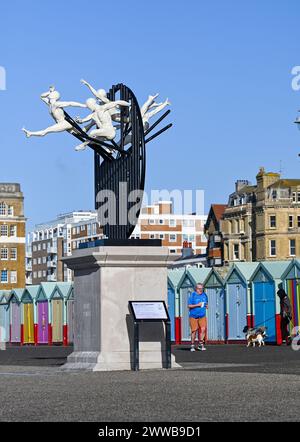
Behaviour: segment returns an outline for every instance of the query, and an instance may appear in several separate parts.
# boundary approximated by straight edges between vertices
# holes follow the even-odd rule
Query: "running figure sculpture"
[[[77,117],[76,122],[80,124],[87,122],[92,122],[89,126],[85,128],[86,133],[94,125],[96,124],[97,128],[88,133],[89,137],[94,138],[100,141],[103,140],[113,140],[116,135],[116,129],[114,125],[113,127],[112,120],[111,111],[117,107],[122,106],[128,107],[131,105],[129,103],[123,100],[109,101],[108,103],[100,105],[96,103],[98,102],[93,98],[89,98],[86,102],[86,107],[93,112],[86,117],[81,119]],[[75,150],[84,150],[88,145],[91,141],[86,141],[76,147]]]
[[[33,132],[23,128],[24,133],[28,138],[33,136],[42,137],[50,133],[66,132],[80,141],[75,149],[79,151],[84,150],[88,146],[94,153],[94,177],[95,207],[98,212],[98,221],[102,228],[104,237],[113,240],[126,240],[130,238],[136,225],[141,209],[145,184],[146,158],[146,146],[171,127],[172,122],[157,130],[158,125],[170,114],[171,110],[165,110],[154,122],[149,124],[149,120],[170,104],[168,100],[161,103],[155,102],[158,94],[149,96],[147,100],[141,108],[132,90],[124,84],[120,83],[112,86],[107,92],[103,89],[96,90],[85,80],[80,81],[93,93],[93,98],[88,98],[84,104],[76,101],[60,101],[60,95],[53,85],[47,91],[41,95],[41,99],[48,107],[55,124],[43,130]],[[67,107],[75,107],[88,109],[89,115],[77,117],[69,115]],[[116,205],[106,198],[107,192],[114,197]],[[110,222],[111,213],[113,211],[113,222]]]
[[[50,133],[57,133],[65,131],[72,132],[73,127],[65,118],[65,114],[63,109],[66,107],[77,107],[86,108],[86,105],[73,101],[66,102],[62,101],[59,101],[60,97],[60,92],[56,91],[54,86],[51,86],[48,91],[41,95],[41,99],[49,106],[49,110],[51,115],[56,122],[57,123],[43,130],[38,131],[34,132],[27,130],[24,128],[22,129],[25,133],[27,137],[35,136],[42,137]]]

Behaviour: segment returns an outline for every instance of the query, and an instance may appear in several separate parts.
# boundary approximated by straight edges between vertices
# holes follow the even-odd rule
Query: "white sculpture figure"
[[[49,106],[49,110],[51,115],[56,122],[57,123],[43,130],[34,132],[26,130],[25,128],[22,129],[25,133],[28,138],[32,136],[37,136],[42,137],[50,133],[56,133],[64,131],[72,131],[73,129],[72,125],[66,121],[64,113],[63,108],[71,106],[76,107],[86,108],[86,105],[77,102],[71,101],[67,102],[59,101],[60,95],[58,91],[56,91],[54,86],[51,86],[49,90],[41,95],[41,99]]]
[[[100,101],[100,104],[107,104],[111,102],[112,101],[108,99],[105,89],[100,89],[96,90],[92,85],[85,80],[81,78],[81,83],[87,86],[92,93],[95,97],[97,99]],[[115,107],[109,110],[113,121],[119,122],[120,120],[120,113],[116,111]]]
[[[157,103],[155,101],[159,94],[158,93],[154,95],[149,95],[149,96],[146,102],[145,102],[141,108],[141,113],[144,131],[145,132],[149,129],[150,125],[149,124],[149,119],[162,110],[167,106],[171,104],[166,98],[165,102]],[[131,143],[132,138],[131,134],[128,134],[125,138],[124,142],[124,146]],[[117,126],[118,130],[121,126]],[[119,145],[121,145],[121,142],[119,142]]]
[[[89,125],[90,129],[96,123],[97,129],[92,130],[89,134],[90,137],[100,140],[113,140],[116,135],[116,128],[113,126],[112,121],[111,110],[119,106],[124,106],[128,107],[131,105],[127,102],[122,100],[111,101],[108,103],[101,105],[97,104],[96,99],[91,98],[86,101],[86,106],[93,112],[86,117],[81,119],[77,117],[76,122],[80,124],[91,121],[93,122]],[[75,148],[76,151],[84,150],[91,141],[86,141]]]
[[[148,130],[149,126],[149,122],[150,118],[151,118],[162,110],[167,106],[171,104],[166,98],[165,102],[157,103],[155,101],[159,94],[155,94],[154,96],[149,96],[147,101],[144,104],[141,109],[141,114],[143,122],[144,130],[144,131]],[[152,111],[150,110],[153,109]]]

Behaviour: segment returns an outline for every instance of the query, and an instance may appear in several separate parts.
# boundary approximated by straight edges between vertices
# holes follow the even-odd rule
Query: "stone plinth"
[[[133,356],[133,322],[128,305],[128,300],[162,300],[167,301],[167,264],[170,259],[167,247],[131,247],[105,246],[74,251],[73,256],[62,259],[67,266],[74,271],[74,291],[75,295],[74,308],[75,314],[74,335],[74,351],[68,358],[68,362],[62,367],[68,369],[91,369],[95,371],[110,370],[132,370]],[[166,367],[165,354],[165,331],[163,323],[141,323],[140,328],[140,369],[161,368]],[[172,359],[172,367],[176,366],[174,359]]]

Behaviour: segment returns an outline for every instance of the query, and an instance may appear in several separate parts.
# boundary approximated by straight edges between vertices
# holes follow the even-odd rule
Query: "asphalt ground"
[[[132,372],[64,372],[60,369],[72,347],[14,347],[0,352],[0,421],[36,421],[151,422],[258,421],[299,421],[300,393],[300,351],[294,351],[289,347],[267,346],[263,348],[248,348],[237,345],[208,346],[208,351],[191,353],[188,346],[173,347],[173,352],[182,369]]]

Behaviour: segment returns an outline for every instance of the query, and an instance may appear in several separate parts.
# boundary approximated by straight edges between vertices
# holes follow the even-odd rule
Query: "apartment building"
[[[207,218],[205,215],[189,214],[175,214],[173,211],[173,206],[171,201],[161,201],[159,202],[142,208],[138,223],[133,233],[132,238],[151,239],[162,239],[162,245],[169,248],[170,253],[177,255],[181,255],[184,242],[191,243],[195,254],[206,254],[207,241],[204,232],[204,227]]]
[[[45,281],[73,281],[73,276],[72,271],[65,266],[60,259],[64,256],[70,256],[73,250],[78,248],[80,242],[97,239],[100,235],[100,228],[97,221],[97,214],[93,211],[78,211],[60,215],[54,220],[36,225],[34,231],[30,232],[27,237],[27,251],[26,260],[27,264],[26,269],[27,283],[38,284]]]
[[[300,179],[282,179],[279,173],[267,172],[262,167],[256,177],[256,184],[252,185],[246,180],[237,180],[235,192],[230,195],[227,207],[224,212],[221,226],[224,242],[224,262],[242,261],[285,260],[300,256]]]
[[[25,283],[25,231],[26,219],[24,215],[24,197],[19,183],[0,183],[0,290],[10,290],[16,288],[24,287]]]

